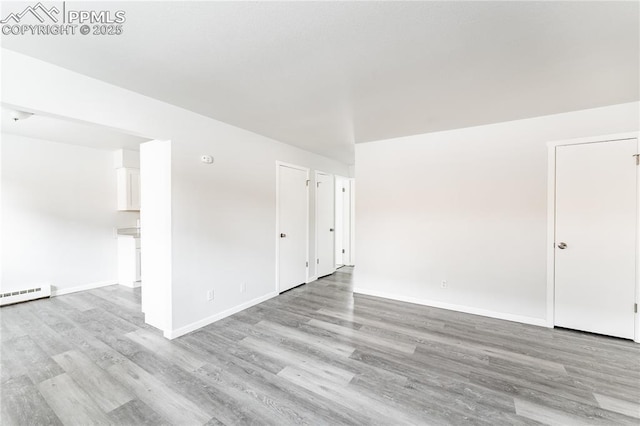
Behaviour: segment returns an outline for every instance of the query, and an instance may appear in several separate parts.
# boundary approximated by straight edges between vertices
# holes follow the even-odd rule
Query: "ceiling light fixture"
[[[28,112],[16,110],[11,110],[10,113],[11,118],[15,121],[22,120],[26,119],[32,116],[34,114]]]

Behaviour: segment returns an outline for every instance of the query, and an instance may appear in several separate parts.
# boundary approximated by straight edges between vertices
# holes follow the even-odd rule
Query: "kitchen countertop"
[[[140,232],[140,228],[121,228],[117,229],[117,235],[120,236],[126,236],[136,238],[140,238],[141,233]]]

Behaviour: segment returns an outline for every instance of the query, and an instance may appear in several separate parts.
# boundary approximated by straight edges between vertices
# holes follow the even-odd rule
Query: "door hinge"
[[[310,181],[310,180],[306,180],[306,185],[308,188]]]
[[[316,185],[317,188],[319,188],[321,182],[317,182]]]
[[[633,157],[635,157],[636,163],[636,165],[640,165],[640,154],[634,154]]]
[[[319,264],[319,259],[317,259],[317,264]]]
[[[342,249],[342,253],[344,254],[345,253],[345,249]]]
[[[638,305],[636,302],[634,305],[634,313],[637,313],[638,311]]]
[[[306,267],[310,266],[309,265],[308,261],[307,263],[306,261]]]
[[[342,188],[342,191],[343,193],[347,191],[346,190],[345,188]]]

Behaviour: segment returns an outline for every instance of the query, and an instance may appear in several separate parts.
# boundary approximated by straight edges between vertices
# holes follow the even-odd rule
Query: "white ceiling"
[[[34,138],[104,150],[116,150],[122,148],[133,150],[138,150],[140,144],[149,140],[129,135],[101,126],[81,123],[40,115],[34,115],[24,120],[14,121],[11,116],[10,109],[3,106],[1,110],[1,125],[0,130],[4,133]]]
[[[446,1],[436,2],[72,2],[74,9],[124,9],[127,18],[122,36],[2,36],[2,46],[315,152],[353,163],[354,143],[497,122],[639,100],[639,2],[524,2]],[[5,4],[2,13],[25,7]]]

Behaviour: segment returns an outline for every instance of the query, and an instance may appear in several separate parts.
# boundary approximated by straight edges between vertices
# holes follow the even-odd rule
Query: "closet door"
[[[316,259],[317,276],[320,277],[331,274],[335,271],[335,212],[334,208],[335,200],[335,189],[333,176],[322,172],[316,172],[315,176],[316,186]]]
[[[634,335],[634,313],[636,270],[637,204],[637,166],[633,156],[638,152],[637,139],[627,139],[556,147],[555,277],[555,325],[579,330],[632,339]]]
[[[309,226],[308,205],[308,183],[309,173],[308,169],[279,164],[278,169],[278,198],[277,205],[278,227],[277,231],[278,251],[277,267],[278,291],[283,292],[306,282],[308,270],[308,230]]]

